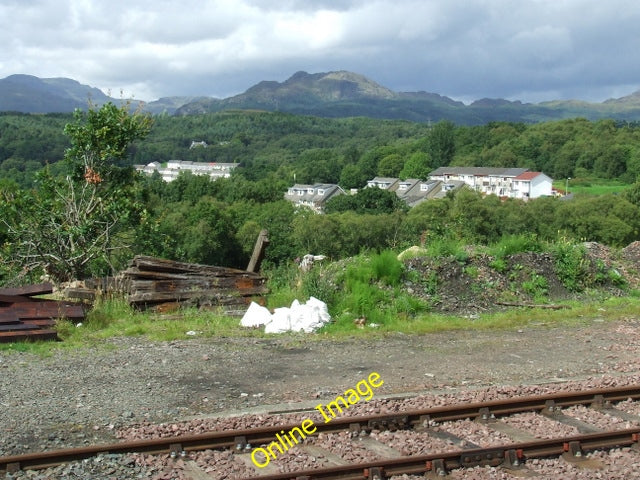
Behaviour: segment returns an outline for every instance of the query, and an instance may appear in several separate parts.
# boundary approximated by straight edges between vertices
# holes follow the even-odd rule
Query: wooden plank
[[[0,294],[5,295],[9,295],[32,296],[53,293],[53,285],[47,282],[47,283],[28,285],[20,287],[10,288],[0,288]]]
[[[215,299],[219,301],[239,299],[243,297],[262,295],[268,293],[268,289],[264,286],[250,288],[239,291],[235,290],[231,292],[224,293],[207,290],[200,290],[173,292],[157,292],[153,291],[145,292],[136,292],[128,296],[130,302],[148,301],[155,302],[160,302],[181,300],[184,301],[192,299],[207,300]]]
[[[259,234],[258,238],[254,247],[253,253],[247,268],[247,272],[255,272],[259,271],[261,264],[265,254],[266,249],[269,244],[268,231],[264,228]]]
[[[187,263],[145,256],[136,256],[131,262],[132,266],[136,267],[141,271],[154,271],[174,273],[196,273],[215,276],[220,275],[231,275],[246,274],[257,275],[257,274],[234,268]]]
[[[189,278],[188,274],[182,273],[175,273],[159,271],[145,270],[141,270],[136,267],[131,267],[122,272],[125,277],[130,279],[130,281],[134,281],[140,279],[155,279],[159,280],[168,279],[178,279],[185,280]]]
[[[64,292],[65,298],[70,298],[84,300],[94,301],[97,295],[96,290],[85,288],[67,288]]]
[[[198,277],[196,278],[183,280],[179,279],[165,280],[143,280],[135,279],[131,281],[130,292],[176,292],[198,290],[232,291],[240,289],[253,288],[258,287],[265,282],[261,279],[240,277],[224,278],[214,278]]]

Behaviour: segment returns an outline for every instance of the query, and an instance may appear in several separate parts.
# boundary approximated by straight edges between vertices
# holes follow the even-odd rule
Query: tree
[[[352,196],[343,195],[335,196],[328,201],[325,208],[325,212],[330,213],[353,211],[357,213],[375,214],[390,213],[397,211],[404,211],[407,207],[405,203],[397,197],[395,193],[383,189],[372,187],[368,187],[362,189]]]
[[[398,177],[400,173],[404,166],[405,162],[401,155],[396,153],[385,156],[381,159],[378,165],[378,175],[384,177]]]
[[[118,107],[108,102],[98,110],[91,108],[85,113],[76,110],[73,123],[68,124],[63,131],[71,138],[71,147],[65,152],[66,175],[55,176],[47,168],[39,174],[37,188],[32,192],[24,192],[10,205],[2,205],[4,211],[19,210],[20,216],[3,216],[12,247],[11,255],[24,271],[41,271],[48,274],[55,283],[113,271],[113,252],[126,247],[126,228],[134,223],[141,208],[140,192],[137,188],[137,177],[130,168],[121,168],[115,164],[125,159],[128,144],[147,135],[151,125],[150,118],[138,112],[131,114],[128,105]]]
[[[414,153],[408,158],[400,172],[399,176],[404,179],[410,178],[421,179],[427,179],[432,169],[430,159],[427,153],[418,151]]]
[[[129,145],[136,140],[145,137],[151,129],[151,118],[138,112],[131,114],[129,104],[118,107],[109,101],[99,109],[89,108],[86,113],[78,109],[74,112],[74,122],[66,125],[63,132],[71,139],[71,147],[66,150],[65,158],[74,181],[93,180],[93,184],[100,184],[99,178],[103,178],[113,183],[117,177],[118,163],[126,158]]]
[[[455,125],[449,121],[443,120],[435,124],[430,133],[429,138],[429,153],[434,167],[445,166],[450,164],[453,159],[455,152]]]
[[[345,189],[360,188],[365,185],[368,179],[358,166],[349,164],[342,169],[340,176],[339,184]]]

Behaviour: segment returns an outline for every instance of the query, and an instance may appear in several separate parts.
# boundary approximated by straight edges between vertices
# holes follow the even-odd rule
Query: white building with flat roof
[[[196,162],[176,160],[169,160],[164,167],[158,162],[152,162],[146,165],[135,167],[140,171],[147,175],[151,175],[157,171],[165,182],[170,182],[176,179],[180,173],[188,171],[195,175],[204,175],[209,176],[211,180],[215,180],[219,178],[225,178],[229,177],[238,164],[234,163],[202,162]]]

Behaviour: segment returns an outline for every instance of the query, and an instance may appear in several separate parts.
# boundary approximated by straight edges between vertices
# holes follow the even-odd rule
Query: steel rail
[[[326,423],[315,424],[318,433],[332,433],[348,430],[355,432],[376,430],[389,430],[426,427],[433,422],[442,422],[469,418],[480,419],[488,419],[522,412],[541,411],[548,411],[552,412],[556,409],[576,405],[606,406],[607,404],[628,399],[640,399],[640,384],[634,386],[561,393],[455,405],[417,410],[401,413],[338,417]],[[92,457],[102,453],[116,454],[137,453],[180,455],[184,452],[211,449],[234,449],[238,451],[246,451],[257,445],[270,444],[281,430],[288,431],[301,425],[290,424],[238,430],[124,442],[0,457],[0,471],[13,471],[21,469],[42,469],[68,462]]]
[[[244,478],[243,480],[383,480],[395,475],[428,474],[435,476],[443,475],[451,470],[481,466],[503,467],[515,470],[523,467],[529,459],[569,455],[573,456],[572,461],[580,462],[583,452],[629,446],[638,443],[640,436],[640,427],[630,429],[549,439],[482,448],[464,450],[380,460],[350,465],[326,468],[265,475]]]

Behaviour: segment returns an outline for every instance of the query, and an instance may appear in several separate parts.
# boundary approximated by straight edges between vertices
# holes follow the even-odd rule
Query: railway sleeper
[[[596,470],[604,468],[604,464],[598,460],[587,458],[584,454],[580,442],[576,441],[572,441],[565,444],[563,448],[565,450],[560,457],[565,461],[579,468],[592,469]]]

